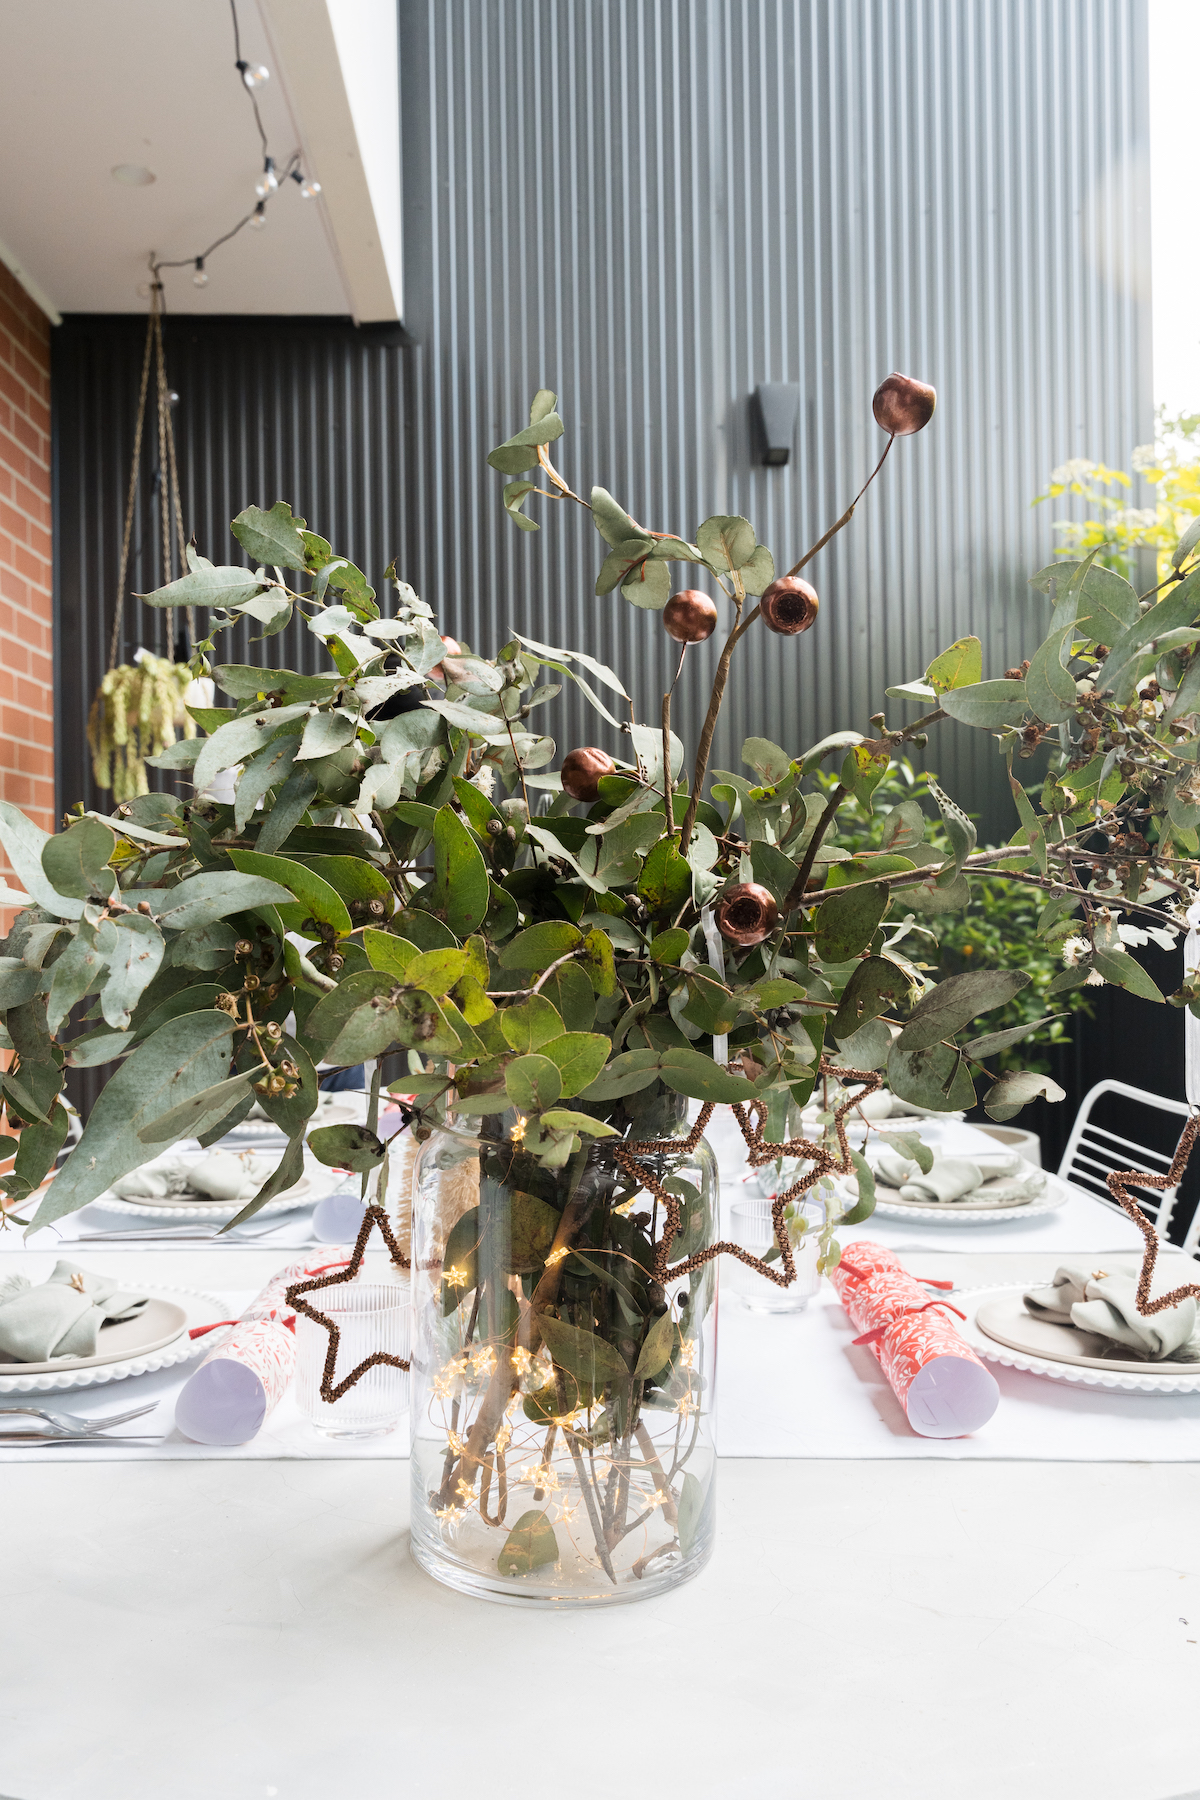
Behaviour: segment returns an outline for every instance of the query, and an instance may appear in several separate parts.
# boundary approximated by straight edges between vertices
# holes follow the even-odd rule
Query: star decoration
[[[286,1290],[285,1299],[287,1305],[326,1329],[330,1340],[319,1391],[322,1400],[329,1404],[336,1403],[373,1366],[386,1365],[409,1371],[409,1361],[379,1350],[362,1361],[340,1383],[333,1384],[341,1330],[334,1321],[314,1308],[302,1298],[303,1294],[350,1282],[356,1277],[360,1269],[372,1228],[377,1225],[391,1252],[393,1265],[408,1270],[412,1265],[398,1247],[384,1208],[376,1204],[367,1208],[350,1261],[342,1272],[297,1281]]]
[[[1163,1311],[1187,1297],[1200,1297],[1200,1283],[1185,1284],[1156,1299],[1151,1299],[1150,1291],[1159,1248],[1159,1238],[1154,1225],[1141,1209],[1128,1191],[1128,1184],[1160,1190],[1178,1185],[1186,1168],[1200,1127],[1200,1113],[1188,1119],[1178,1143],[1172,1163],[1165,1174],[1155,1174],[1139,1171],[1114,1171],[1105,1178],[1110,1193],[1143,1234],[1145,1247],[1136,1293],[1137,1309],[1140,1315],[1147,1317]]]
[[[775,1198],[771,1217],[783,1267],[782,1273],[733,1242],[721,1241],[669,1267],[670,1247],[679,1229],[681,1210],[679,1198],[666,1191],[643,1157],[687,1154],[696,1148],[716,1104],[705,1103],[687,1139],[661,1139],[614,1146],[613,1155],[627,1177],[654,1195],[665,1210],[665,1228],[655,1248],[654,1278],[664,1285],[689,1273],[723,1253],[730,1254],[780,1287],[788,1287],[796,1278],[795,1264],[783,1216],[786,1206],[806,1192],[825,1174],[849,1175],[852,1166],[845,1128],[845,1117],[882,1086],[883,1076],[877,1072],[835,1068],[822,1058],[819,1073],[863,1087],[863,1091],[845,1099],[835,1111],[834,1120],[840,1155],[802,1137],[775,1144],[762,1139],[767,1109],[761,1100],[731,1106],[748,1147],[750,1164],[756,1169],[784,1155],[800,1158],[812,1164],[811,1170]]]

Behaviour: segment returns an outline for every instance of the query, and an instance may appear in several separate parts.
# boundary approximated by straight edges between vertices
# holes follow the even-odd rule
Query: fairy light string
[[[194,285],[201,287],[208,285],[207,261],[214,252],[237,236],[247,226],[259,228],[266,223],[266,207],[288,179],[294,180],[305,200],[315,198],[321,191],[321,184],[303,171],[301,151],[295,150],[280,169],[271,153],[269,139],[263,122],[256,92],[271,76],[263,64],[252,65],[243,57],[236,0],[230,0],[235,52],[235,67],[251,103],[263,158],[262,174],[256,188],[256,203],[227,231],[216,238],[198,254],[176,259],[159,258],[151,254],[149,264],[153,282],[160,282],[162,270],[192,267]]]

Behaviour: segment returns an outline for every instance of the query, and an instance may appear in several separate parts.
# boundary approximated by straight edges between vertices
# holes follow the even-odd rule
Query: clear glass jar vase
[[[508,1113],[483,1120],[484,1135],[439,1129],[420,1147],[413,1184],[412,1547],[415,1558],[435,1578],[461,1591],[523,1604],[590,1605],[639,1599],[696,1575],[712,1552],[715,1498],[716,1259],[663,1286],[652,1272],[666,1209],[619,1166],[608,1141],[587,1140],[562,1169],[548,1170],[522,1148],[520,1119]],[[687,1151],[685,1107],[668,1095],[640,1113],[626,1141],[678,1140],[680,1148],[644,1158],[656,1181],[680,1201],[681,1217],[669,1260],[678,1264],[716,1240],[718,1181],[715,1159],[704,1139]]]

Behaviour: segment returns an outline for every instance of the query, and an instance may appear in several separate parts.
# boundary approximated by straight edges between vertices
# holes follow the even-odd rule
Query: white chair
[[[1140,1168],[1149,1173],[1166,1173],[1174,1154],[1150,1149],[1095,1122],[1092,1117],[1097,1102],[1109,1094],[1186,1120],[1191,1110],[1185,1101],[1169,1099],[1112,1078],[1098,1083],[1084,1096],[1057,1173],[1062,1178],[1120,1211],[1107,1188],[1106,1176],[1114,1170]],[[1153,1222],[1158,1235],[1165,1243],[1179,1188],[1135,1190],[1139,1206]],[[1181,1247],[1184,1253],[1195,1256],[1200,1238],[1200,1209],[1198,1205]]]

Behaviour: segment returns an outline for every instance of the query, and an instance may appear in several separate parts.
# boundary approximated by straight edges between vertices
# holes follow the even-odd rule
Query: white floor
[[[1200,1677],[1200,1469],[1194,1466],[784,1462],[722,1461],[719,1545],[711,1566],[693,1584],[662,1600],[592,1614],[531,1614],[463,1599],[428,1580],[407,1556],[407,1466],[363,1463],[22,1465],[4,1471],[0,1591],[5,1676],[0,1686],[0,1789],[13,1800],[347,1800],[467,1794],[482,1800],[628,1795],[805,1800],[1169,1800],[1200,1786],[1195,1700]]]

